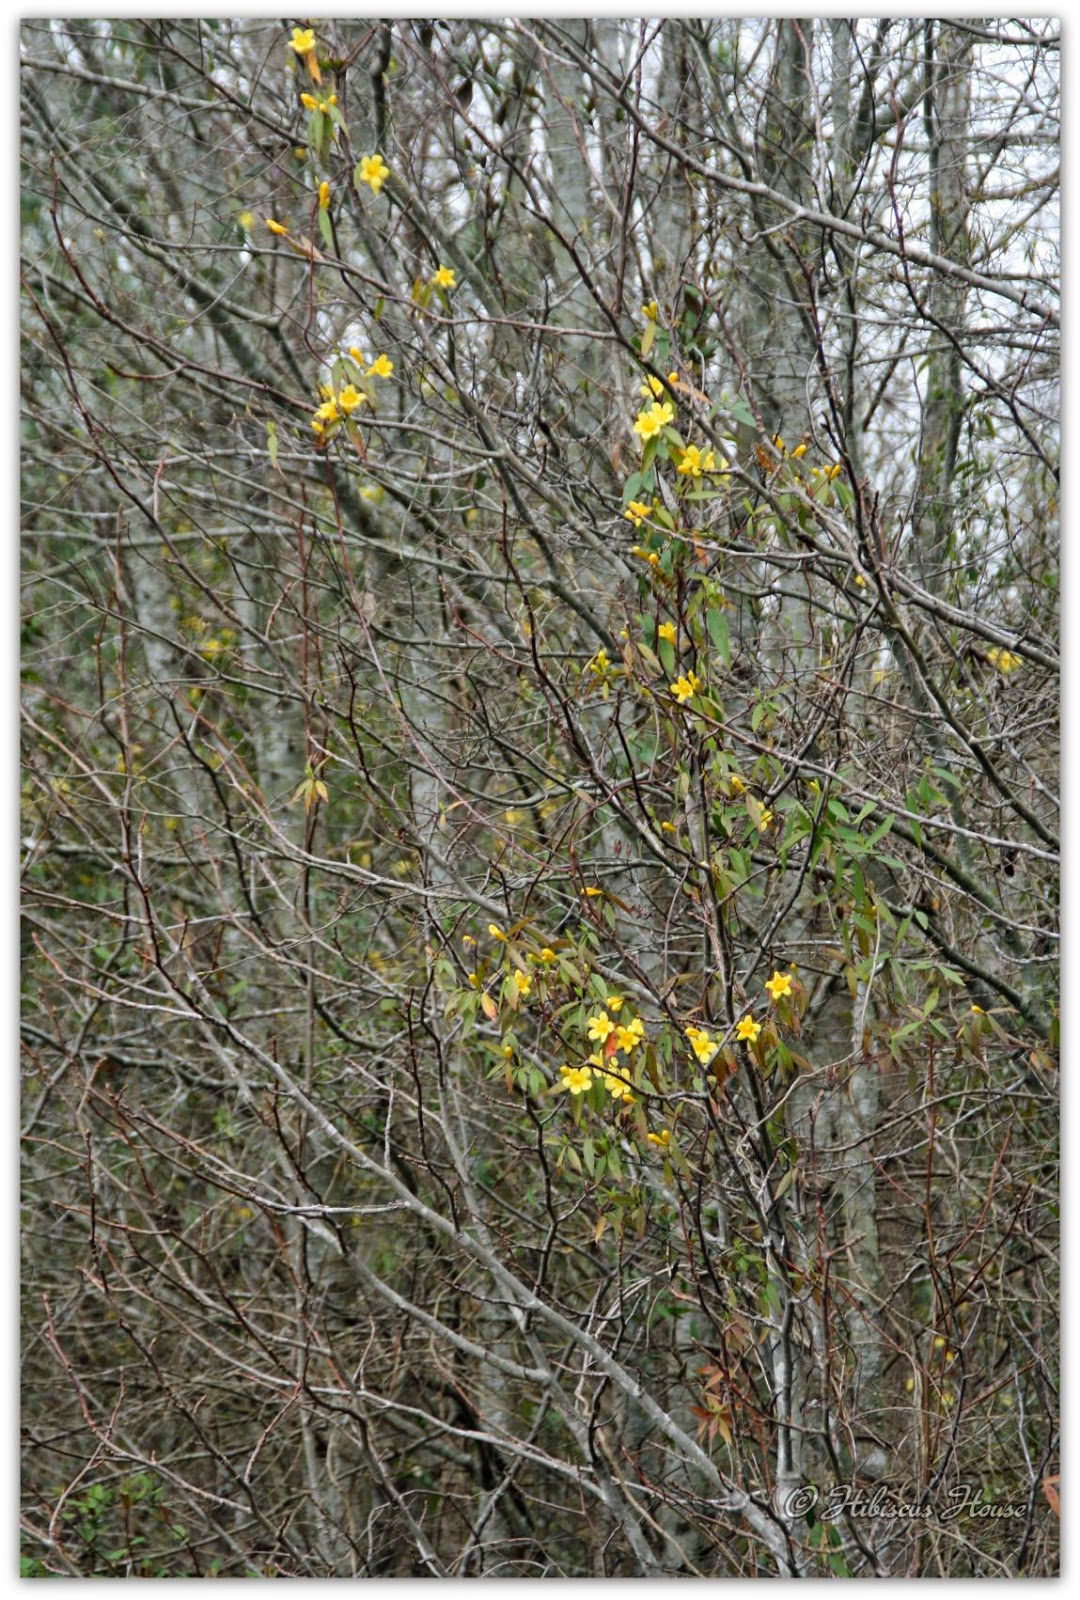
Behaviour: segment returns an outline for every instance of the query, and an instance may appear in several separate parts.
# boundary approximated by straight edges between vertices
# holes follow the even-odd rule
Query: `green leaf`
[[[729,631],[726,617],[723,611],[719,609],[709,609],[706,620],[709,637],[726,667],[730,668],[731,663]]]
[[[890,830],[893,824],[894,818],[890,816],[876,828],[864,839],[864,847],[868,850],[879,842]]]

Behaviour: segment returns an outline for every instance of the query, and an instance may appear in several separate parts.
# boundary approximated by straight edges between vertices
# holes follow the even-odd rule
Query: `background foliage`
[[[39,1576],[1002,1576],[1056,1571],[1057,35],[1048,21],[137,21],[26,21],[22,30],[24,1572]],[[918,1519],[821,1514],[836,1483],[922,1508]]]

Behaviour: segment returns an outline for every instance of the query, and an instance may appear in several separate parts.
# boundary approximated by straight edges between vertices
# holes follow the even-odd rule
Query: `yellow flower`
[[[692,698],[702,687],[701,679],[691,670],[688,674],[680,676],[675,682],[669,685],[670,691],[677,701],[681,704]]]
[[[592,1072],[588,1066],[576,1067],[565,1065],[560,1068],[560,1073],[563,1081],[558,1087],[563,1091],[567,1090],[574,1095],[579,1095],[589,1089],[592,1083]]]
[[[595,673],[602,675],[608,671],[610,667],[610,662],[606,650],[602,648],[587,665]]]
[[[972,1013],[980,1015],[985,1014],[984,1009],[976,1004],[972,1003],[970,1009]]]
[[[632,522],[635,527],[641,526],[642,522],[652,516],[652,508],[644,503],[631,499],[624,513],[624,517]]]
[[[587,886],[584,889],[585,895],[592,898],[603,896],[604,891],[601,887]]]
[[[313,96],[305,92],[300,95],[301,102],[307,109],[313,112],[320,108],[320,102]]]
[[[738,774],[731,774],[728,780],[733,793],[737,795],[744,793],[746,789],[746,785]]]
[[[348,352],[349,356],[360,366],[365,366],[368,360],[357,346],[350,346]]]
[[[315,34],[313,29],[306,29],[294,28],[289,46],[299,57],[313,53],[316,48]]]
[[[680,380],[679,375],[677,371],[673,371],[668,374],[668,383],[673,386],[679,385]]]
[[[647,375],[645,381],[639,388],[639,393],[647,398],[657,398],[664,393],[663,381],[653,375]]]
[[[632,1103],[634,1097],[630,1083],[609,1073],[605,1073],[603,1078],[605,1088],[617,1102],[621,1099]]]
[[[715,460],[714,453],[710,450],[704,454],[694,445],[686,447],[677,470],[679,474],[691,476],[697,478],[701,476],[703,472],[712,472],[715,468]]]
[[[332,397],[323,403],[315,412],[314,417],[321,425],[338,421],[340,416],[337,405]]]
[[[625,1002],[623,997],[616,995],[609,995],[606,1004],[608,1010],[617,1014],[621,1009]]]
[[[986,659],[1002,673],[1006,675],[1022,666],[1022,658],[1006,649],[1001,649],[996,647],[987,651]]]
[[[325,210],[329,208],[331,192],[329,182],[324,180],[320,183],[318,195],[320,209]]]
[[[758,820],[759,831],[763,833],[767,830],[773,820],[774,816],[773,811],[763,807]]]
[[[270,217],[264,220],[267,229],[276,235],[286,235],[288,231],[286,227]]]
[[[800,443],[794,450],[792,453],[793,458],[800,459],[806,454],[808,447],[806,443]]]
[[[674,644],[676,639],[676,627],[673,623],[667,622],[659,625],[658,630],[658,634],[660,638]]]
[[[530,975],[519,970],[514,971],[514,983],[519,995],[523,998],[527,998],[531,991],[533,979]]]
[[[543,947],[540,952],[540,960],[546,964],[552,964],[556,962],[557,958],[555,952],[548,947]]]
[[[773,445],[782,453],[786,453],[786,447],[784,441],[781,436],[777,435],[773,437]]]
[[[763,985],[774,1001],[792,993],[792,979],[790,975],[774,970],[772,977]]]
[[[341,410],[345,415],[349,415],[366,401],[366,394],[356,389],[354,385],[348,384],[341,391],[337,398],[337,402]]]
[[[661,1148],[666,1148],[670,1143],[671,1134],[669,1130],[665,1128],[658,1134],[650,1132],[647,1135],[647,1140]]]
[[[510,1044],[505,1044],[502,1048],[502,1055],[508,1060],[513,1058],[514,1054],[514,1047]]]
[[[670,402],[662,403],[655,401],[647,410],[643,409],[634,423],[634,430],[644,442],[654,437],[674,420],[674,410]]]
[[[441,265],[431,279],[432,283],[437,287],[445,289],[451,289],[456,287],[456,274],[454,269]]]
[[[644,1039],[645,1035],[644,1025],[639,1018],[635,1018],[627,1026],[619,1026],[616,1030],[616,1040],[617,1048],[625,1054],[630,1055]]]
[[[363,158],[359,164],[358,174],[358,181],[369,185],[375,195],[378,195],[386,179],[390,174],[389,168],[385,164],[381,155],[377,153],[371,156]]]
[[[675,824],[668,820],[663,820],[660,824],[662,831],[673,834],[677,832],[677,829]]]
[[[655,322],[658,316],[658,307],[657,302],[655,299],[642,306],[642,313],[647,320]]]
[[[719,1047],[718,1042],[712,1038],[706,1030],[692,1025],[687,1027],[685,1031],[698,1061],[703,1065],[707,1065]]]
[[[496,924],[492,923],[488,926],[489,935],[498,942],[507,942],[507,936]]]
[[[392,375],[394,368],[393,362],[384,354],[380,354],[368,369],[367,376],[375,375],[381,378],[388,378]]]
[[[752,1016],[748,1014],[739,1022],[736,1032],[737,1039],[751,1044],[755,1042],[762,1030],[761,1025],[754,1021]]]
[[[604,1010],[588,1019],[588,1037],[590,1041],[603,1044],[615,1029],[615,1024]]]

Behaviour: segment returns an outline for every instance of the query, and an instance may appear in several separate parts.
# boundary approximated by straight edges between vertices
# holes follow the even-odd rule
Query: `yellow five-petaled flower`
[[[367,376],[376,376],[380,378],[388,378],[392,375],[394,368],[393,362],[384,354],[380,354],[370,366],[367,372]]]
[[[783,973],[775,969],[772,976],[764,985],[774,1001],[791,994],[793,981],[791,975]]]
[[[618,1049],[629,1056],[645,1038],[645,1029],[641,1019],[636,1018],[626,1025],[617,1027],[616,1032],[616,1043]]]
[[[624,517],[632,522],[635,527],[641,526],[642,522],[652,516],[652,507],[636,500],[631,500],[624,512]]]
[[[599,1043],[604,1043],[615,1029],[615,1024],[604,1010],[588,1019],[588,1038],[592,1041]]]
[[[455,270],[444,265],[440,265],[431,280],[434,286],[444,289],[451,289],[456,287],[456,274]]]
[[[672,694],[680,704],[684,703],[695,695],[702,688],[702,683],[695,672],[691,671],[681,676],[673,683],[669,687]]]
[[[377,153],[371,156],[364,157],[359,164],[358,173],[358,181],[369,185],[375,195],[378,195],[386,179],[390,174],[390,170],[385,164],[381,155]]]
[[[684,450],[677,470],[679,474],[696,478],[701,477],[704,472],[713,472],[715,468],[715,457],[712,449],[703,454],[698,447],[691,445]]]
[[[565,1065],[560,1068],[562,1082],[559,1088],[563,1091],[567,1090],[574,1095],[579,1095],[589,1089],[592,1083],[592,1071],[588,1066],[580,1067],[573,1067],[569,1065]]]
[[[348,384],[340,392],[337,398],[337,402],[341,410],[345,415],[349,415],[365,402],[367,397],[363,392],[356,389],[354,385]]]
[[[674,409],[670,402],[662,402],[654,401],[650,407],[641,411],[634,424],[634,430],[641,438],[644,443],[659,434],[663,429],[674,421]]]
[[[670,622],[666,622],[659,625],[658,630],[658,634],[660,638],[674,644],[676,639],[676,625]]]
[[[316,37],[313,29],[294,28],[289,47],[306,65],[311,80],[317,84],[321,83],[321,74],[318,61]]]
[[[617,1101],[621,1099],[633,1104],[634,1098],[631,1084],[623,1079],[606,1072],[603,1079],[605,1089],[609,1092],[613,1099]]]
[[[703,1065],[707,1065],[719,1047],[717,1043],[706,1030],[690,1024],[685,1030],[698,1061]]]
[[[762,1030],[761,1024],[757,1023],[748,1013],[739,1023],[736,1030],[736,1036],[738,1040],[754,1044]]]

